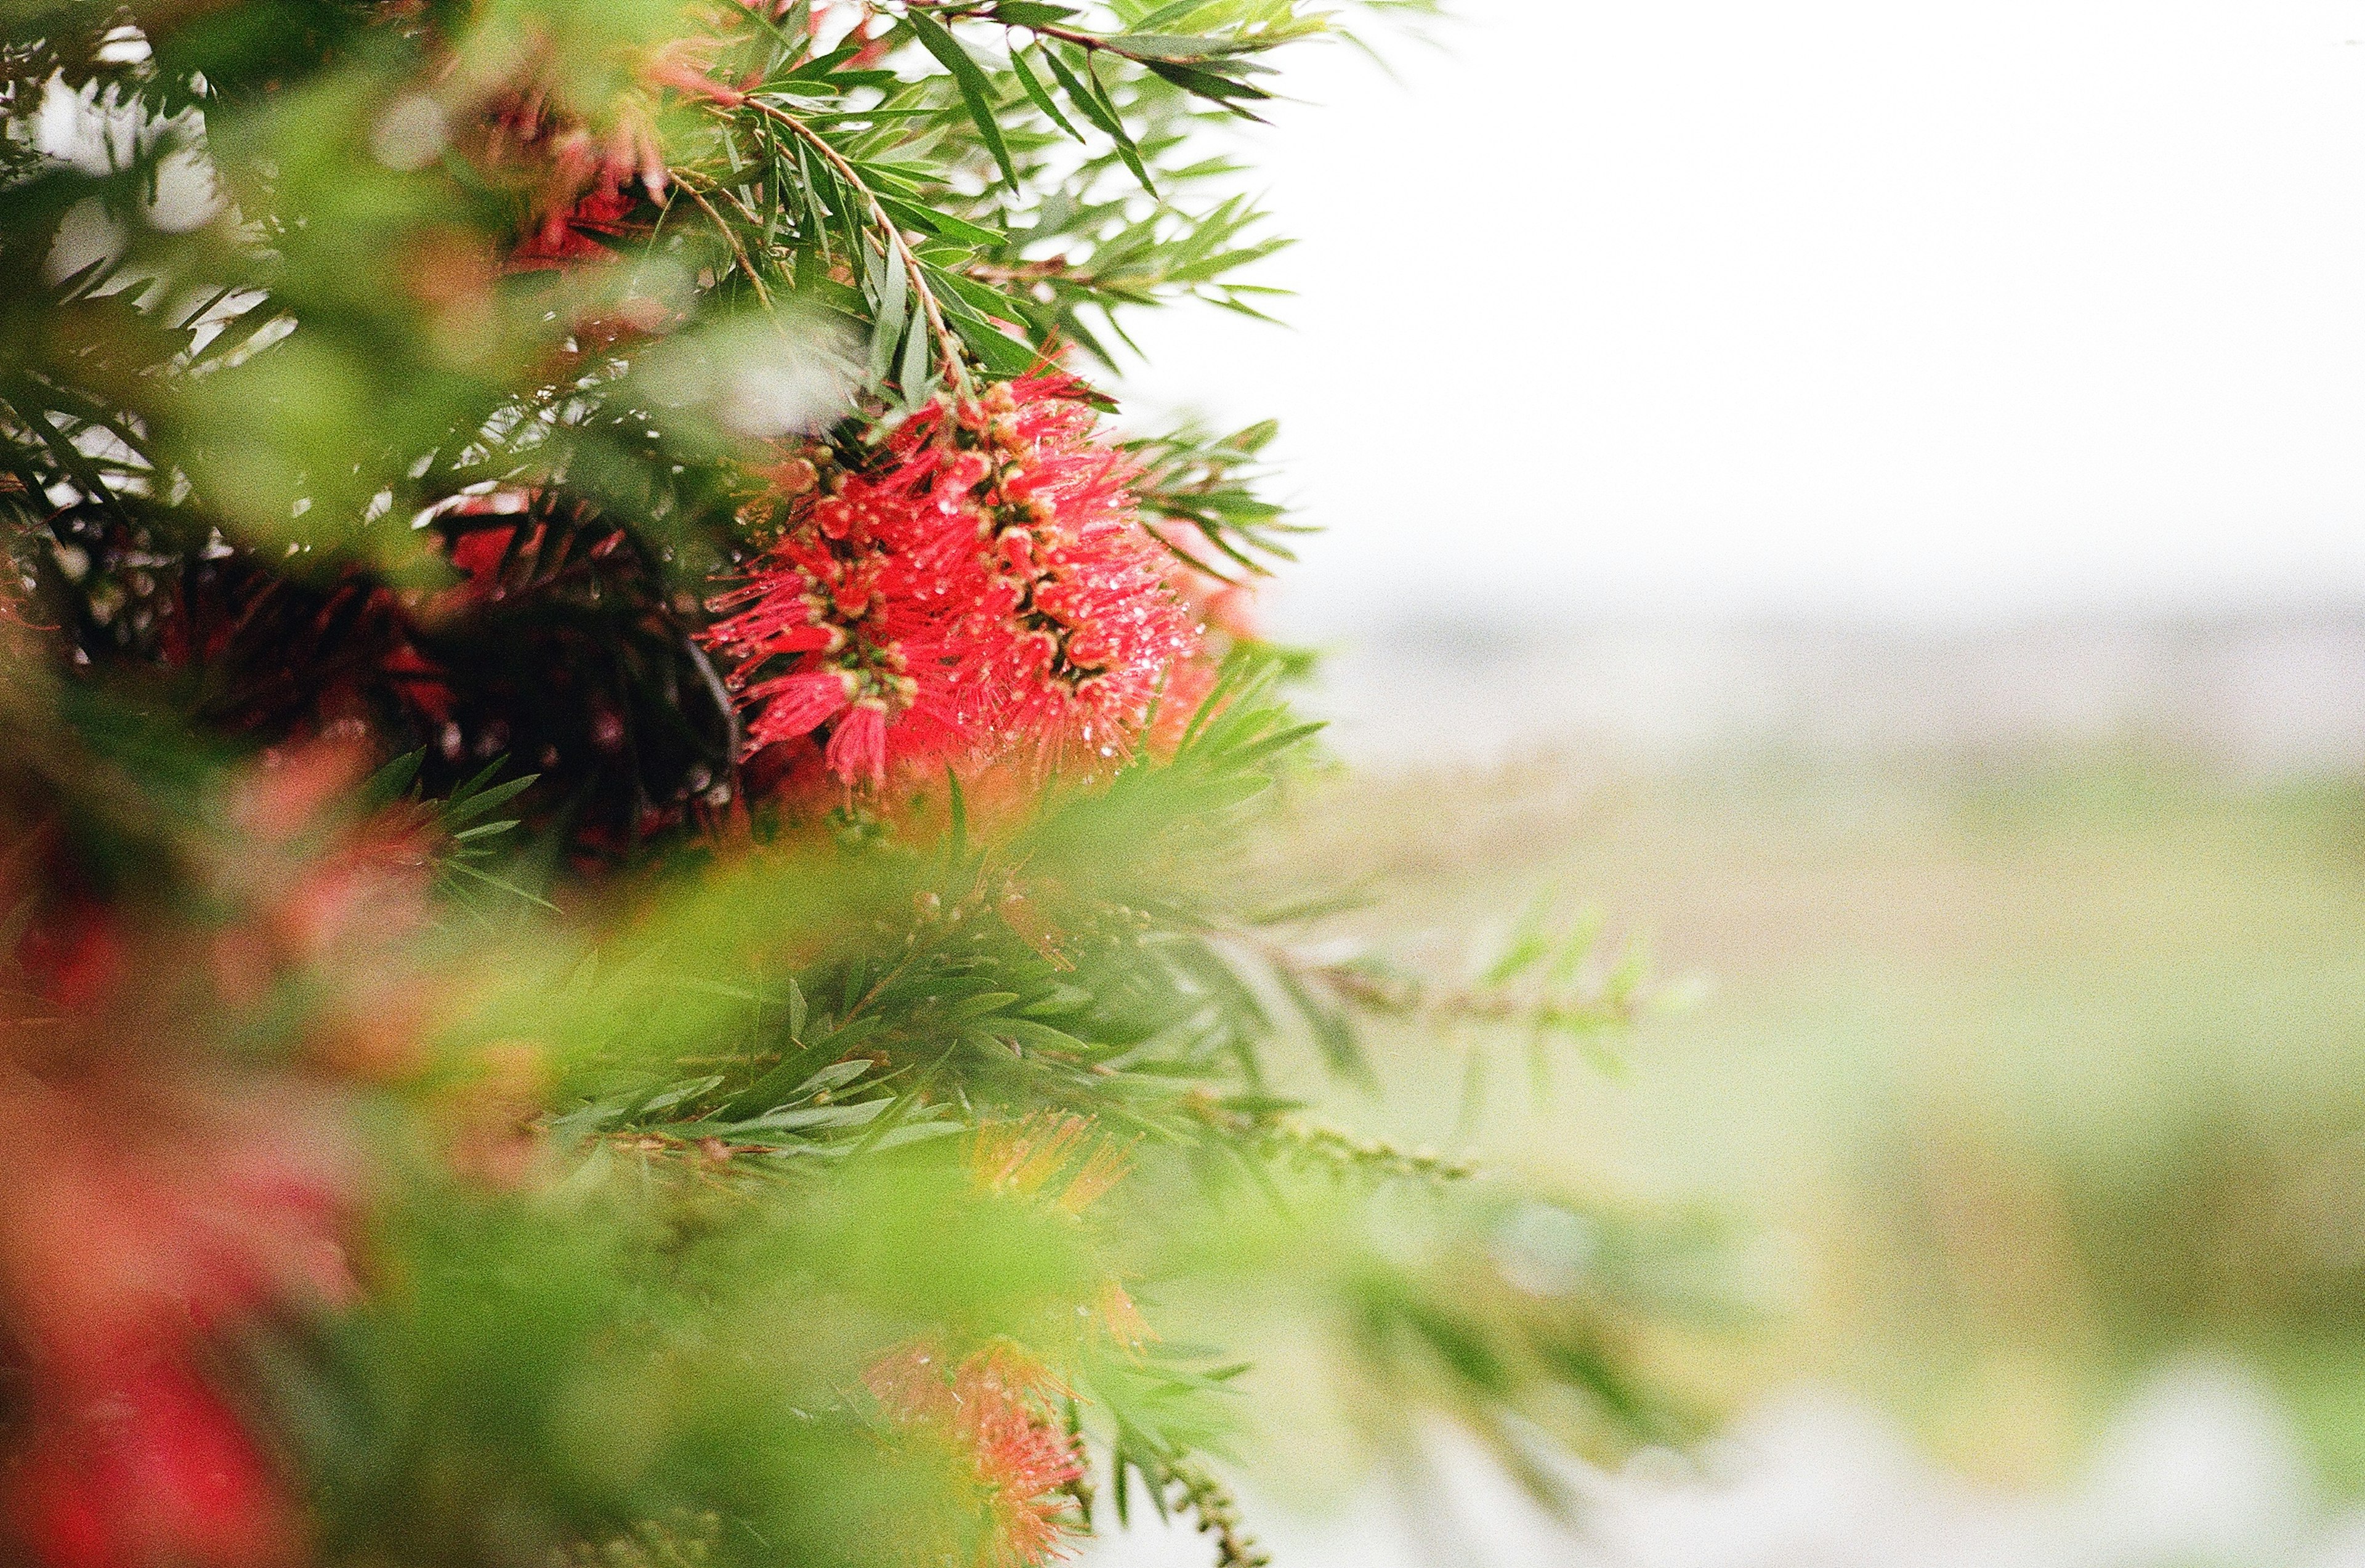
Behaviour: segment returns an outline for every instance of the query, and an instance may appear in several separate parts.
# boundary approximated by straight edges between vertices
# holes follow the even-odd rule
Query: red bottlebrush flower
[[[20,1354],[25,1417],[0,1468],[0,1511],[33,1561],[51,1568],[270,1568],[293,1558],[295,1518],[251,1436],[192,1367],[203,1338],[252,1315],[349,1299],[354,1292],[339,1237],[354,1196],[345,1157],[310,1097],[290,1092],[225,1094],[223,1086],[172,1076],[156,1082],[128,1063],[50,1084],[12,1061],[9,1088],[0,1094],[0,1132],[25,1168],[39,1171],[0,1216],[0,1313]]]
[[[1057,1417],[1052,1404],[1061,1391],[1048,1371],[1011,1345],[992,1346],[950,1365],[936,1344],[923,1343],[885,1358],[866,1373],[865,1383],[889,1419],[901,1427],[931,1430],[953,1442],[975,1489],[979,1531],[973,1561],[978,1568],[1035,1568],[1063,1555],[1068,1536],[1069,1485],[1083,1473],[1077,1445]]]
[[[160,1359],[133,1366],[39,1411],[25,1457],[5,1481],[8,1515],[25,1547],[47,1568],[141,1568],[172,1564],[196,1568],[265,1568],[293,1560],[297,1535],[290,1508],[252,1439],[222,1400],[185,1366]]]
[[[856,683],[841,671],[822,670],[798,673],[762,683],[745,691],[746,700],[765,703],[748,734],[751,744],[759,746],[806,734],[853,707]]]
[[[847,476],[834,495],[810,493],[792,501],[789,529],[742,584],[715,602],[730,614],[708,629],[704,641],[729,660],[751,754],[836,722],[824,755],[841,779],[877,781],[895,764],[940,762],[965,750],[962,686],[974,677],[955,639],[958,614],[985,592],[985,577],[958,535],[971,526],[907,465],[893,465],[877,477]]]
[[[714,607],[724,613],[705,637],[731,664],[751,753],[835,722],[825,756],[840,779],[877,781],[902,764],[982,763],[1018,754],[1046,766],[1094,767],[1129,754],[1172,671],[1200,647],[1198,619],[1168,580],[1166,554],[1140,524],[1129,487],[1133,471],[1125,454],[1094,440],[1094,417],[1070,379],[1046,374],[994,387],[975,403],[927,409],[891,434],[874,465],[820,489],[804,462],[779,464],[774,501],[786,512],[782,537]]]
[[[1096,417],[1071,378],[1042,374],[992,388],[981,401],[957,410],[956,426],[988,455],[992,470],[981,487],[980,510],[993,552],[997,591],[972,620],[978,645],[996,655],[983,671],[981,726],[1030,746],[1048,765],[1093,769],[1128,754],[1175,668],[1199,650],[1203,633],[1196,616],[1169,581],[1170,556],[1141,525],[1130,486],[1136,470],[1125,454],[1094,439]]]

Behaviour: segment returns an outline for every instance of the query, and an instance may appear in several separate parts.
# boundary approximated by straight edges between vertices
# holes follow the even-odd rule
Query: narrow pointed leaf
[[[904,19],[920,43],[946,67],[954,79],[970,116],[1002,173],[1004,181],[1014,193],[1019,189],[1018,178],[994,110],[992,84],[981,67],[942,25],[917,9],[906,12]]]

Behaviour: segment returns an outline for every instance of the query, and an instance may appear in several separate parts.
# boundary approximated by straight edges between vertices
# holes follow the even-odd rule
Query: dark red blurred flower
[[[5,1477],[6,1506],[18,1539],[48,1568],[266,1568],[294,1560],[299,1537],[292,1512],[253,1441],[226,1404],[188,1368],[167,1358],[121,1364],[106,1377],[61,1396],[53,1390],[39,1402],[18,1462]]]
[[[20,1361],[21,1420],[0,1473],[9,1523],[38,1561],[60,1568],[144,1568],[145,1564],[262,1568],[288,1560],[297,1539],[294,1516],[251,1436],[192,1367],[208,1337],[257,1316],[349,1299],[353,1290],[339,1233],[355,1199],[351,1162],[319,1097],[285,1085],[274,1092],[119,1061],[41,1077],[13,1061],[0,1094],[0,1136],[28,1179],[0,1215],[0,1316]]]
[[[279,750],[226,793],[227,848],[189,853],[212,919],[56,888],[78,882],[69,857],[0,868],[0,896],[28,899],[32,927],[8,954],[17,987],[0,1020],[0,1139],[18,1177],[0,1212],[0,1347],[14,1397],[0,1445],[0,1522],[29,1559],[57,1568],[265,1568],[293,1559],[301,1534],[260,1444],[203,1373],[230,1337],[249,1327],[350,1302],[356,1291],[343,1243],[363,1187],[349,1106],[316,1069],[355,1051],[341,1036],[363,1026],[409,1032],[400,944],[421,918],[424,869],[414,824],[356,822],[344,807],[365,760],[353,745],[326,741]],[[292,986],[315,1002],[301,1072],[274,1070],[231,1042],[258,1013],[283,1007]]]

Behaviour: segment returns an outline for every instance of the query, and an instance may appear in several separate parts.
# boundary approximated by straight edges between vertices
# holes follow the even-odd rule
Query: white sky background
[[[1395,41],[1395,84],[1348,49],[1311,49],[1283,62],[1295,96],[1250,143],[1283,230],[1303,239],[1257,279],[1297,288],[1285,331],[1198,309],[1140,323],[1154,368],[1131,388],[1142,403],[1192,403],[1227,420],[1283,419],[1287,489],[1326,527],[1275,605],[1284,633],[1330,635],[1407,607],[1517,616],[1833,613],[1953,622],[2057,609],[2197,609],[2365,599],[2365,0],[1459,0],[1436,49]]]

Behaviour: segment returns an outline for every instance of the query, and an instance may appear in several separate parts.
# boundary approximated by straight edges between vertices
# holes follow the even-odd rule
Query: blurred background
[[[1742,1215],[1768,1309],[1697,1383],[1739,1391],[1729,1434],[1691,1462],[1649,1454],[1614,1473],[1576,1472],[1581,1527],[1554,1524],[1442,1436],[1428,1457],[1444,1507],[1316,1442],[1258,1453],[1285,1562],[1809,1567],[2365,1564],[2365,5],[2356,0],[1995,0],[1978,6],[1879,0],[1460,0],[1426,43],[1329,52],[1254,141],[1293,249],[1269,267],[1289,329],[1188,315],[1155,321],[1134,404],[1283,421],[1283,467],[1317,536],[1267,609],[1275,633],[1328,654],[1311,699],[1352,770],[1309,794],[1272,867],[1350,868],[1373,890],[1339,935],[1417,954],[1532,905],[1601,910],[1612,945],[1643,939],[1675,1001],[1594,1062],[1409,1036],[1391,1043],[1373,1120],[1597,1191]],[[1093,1562],[1199,1562],[1196,1543],[1151,1537]]]

